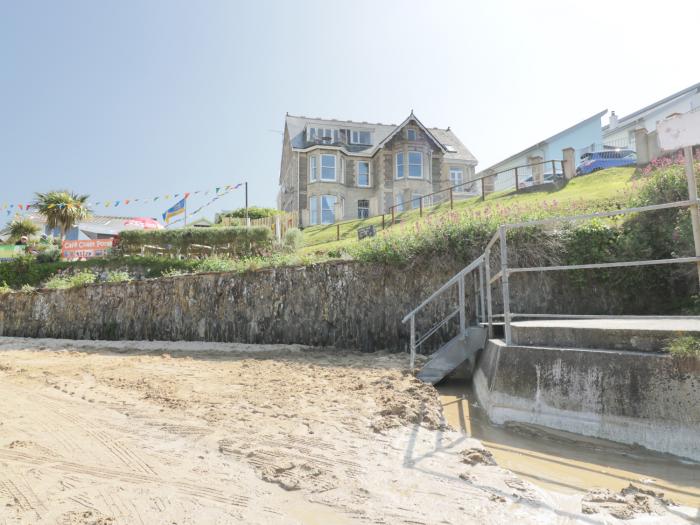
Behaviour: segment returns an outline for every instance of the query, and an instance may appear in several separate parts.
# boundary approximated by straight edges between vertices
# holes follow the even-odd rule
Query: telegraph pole
[[[247,227],[249,225],[248,204],[248,182],[245,182],[245,221]]]

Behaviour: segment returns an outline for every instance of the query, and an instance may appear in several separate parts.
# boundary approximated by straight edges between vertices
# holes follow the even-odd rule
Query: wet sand
[[[633,483],[660,491],[676,502],[700,509],[700,464],[663,454],[659,454],[640,448],[530,425],[516,425],[496,426],[491,424],[485,414],[478,407],[469,383],[454,380],[438,387],[446,419],[455,428],[481,441],[493,454],[499,465],[544,488],[565,494],[581,494],[596,486],[618,491]]]
[[[437,391],[407,373],[405,355],[355,353],[276,345],[267,346],[201,343],[60,341],[0,338],[0,525],[49,524],[74,525],[229,524],[522,524],[615,523],[606,514],[582,514],[582,496],[554,494],[531,484],[508,470],[491,464],[479,442],[445,426]],[[657,514],[647,512],[626,523],[686,523],[691,510],[672,507]]]

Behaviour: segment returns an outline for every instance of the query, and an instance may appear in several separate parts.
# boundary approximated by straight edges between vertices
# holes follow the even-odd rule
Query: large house
[[[286,116],[279,183],[278,208],[290,212],[299,212],[300,225],[329,224],[342,219],[361,218],[388,212],[393,205],[399,211],[417,206],[422,198],[436,191],[472,180],[477,160],[450,129],[428,128],[412,112],[400,125]]]
[[[673,114],[700,110],[700,82],[687,88],[664,98],[623,117],[618,117],[613,110],[610,116],[609,124],[602,128],[603,144],[607,147],[636,149],[635,144],[635,129],[644,128],[649,132],[655,131],[658,123]]]

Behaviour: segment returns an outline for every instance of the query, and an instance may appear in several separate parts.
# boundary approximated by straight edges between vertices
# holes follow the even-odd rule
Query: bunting
[[[214,187],[210,189],[193,190],[179,193],[160,195],[149,198],[115,198],[87,203],[87,207],[94,208],[101,207],[106,208],[115,207],[124,207],[139,204],[144,204],[155,203],[160,199],[169,200],[171,197],[178,198],[182,195],[186,199],[191,195],[197,195],[199,194],[208,195],[213,192],[217,196],[221,196],[241,187],[244,183],[237,183]],[[33,204],[3,202],[5,203],[0,204],[0,209],[5,210],[9,216],[15,210],[29,211]],[[57,206],[62,207],[66,205],[49,205],[50,208]],[[207,206],[213,202],[213,200],[200,208]]]

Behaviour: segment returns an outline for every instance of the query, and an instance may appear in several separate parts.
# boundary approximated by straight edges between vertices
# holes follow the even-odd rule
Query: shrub
[[[7,285],[4,281],[0,281],[0,294],[3,294],[12,292],[12,288]]]
[[[303,232],[297,228],[290,228],[285,234],[283,243],[286,248],[292,251],[295,251],[299,249],[303,246],[304,239],[303,238]]]
[[[281,212],[279,210],[272,208],[257,207],[253,206],[248,208],[248,217],[251,219],[256,219],[275,216]],[[245,218],[245,208],[241,208],[217,215],[216,223],[221,223],[224,218]]]
[[[222,227],[220,228],[187,228],[172,230],[154,230],[150,231],[136,230],[122,232],[120,239],[120,246],[125,253],[138,253],[144,245],[154,245],[172,252],[186,252],[193,244],[209,246],[220,251],[225,251],[228,255],[238,257],[245,257],[253,255],[261,255],[270,251],[272,247],[272,231],[265,227]]]
[[[131,280],[129,273],[125,271],[112,271],[107,274],[105,281],[108,282],[114,283],[118,282],[127,282]]]
[[[52,289],[65,289],[93,283],[96,281],[96,275],[90,271],[82,271],[69,276],[56,275],[49,279],[44,285],[45,288]]]
[[[32,286],[28,284],[24,284],[20,289],[21,292],[31,293],[36,291],[35,287]]]
[[[40,263],[48,263],[57,262],[60,260],[61,252],[59,249],[51,248],[46,249],[40,252],[36,255],[36,261]]]
[[[666,351],[672,355],[678,357],[691,357],[700,358],[700,338],[693,336],[682,336],[674,339],[669,342],[666,347]]]

